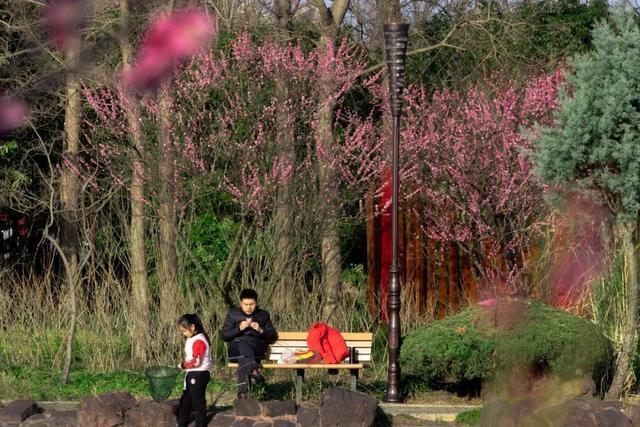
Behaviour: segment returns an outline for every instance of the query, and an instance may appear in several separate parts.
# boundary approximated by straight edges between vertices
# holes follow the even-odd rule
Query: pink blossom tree
[[[215,50],[202,54],[180,67],[170,85],[163,89],[170,104],[171,118],[162,133],[168,135],[176,153],[173,160],[176,170],[173,180],[177,205],[182,206],[186,180],[194,174],[205,177],[220,190],[227,192],[238,202],[243,220],[264,227],[271,224],[278,201],[278,193],[285,185],[293,192],[287,203],[297,223],[291,225],[294,229],[301,225],[312,234],[318,232],[325,192],[332,190],[341,202],[352,204],[365,194],[363,190],[379,174],[383,141],[375,136],[378,132],[372,117],[360,117],[344,109],[337,111],[333,126],[341,138],[329,154],[318,141],[316,126],[317,106],[325,102],[334,103],[353,87],[364,65],[358,58],[358,52],[344,43],[334,49],[304,51],[300,44],[282,45],[274,41],[266,41],[260,45],[253,43],[248,33],[241,33],[231,44],[229,53]],[[97,160],[113,171],[113,179],[121,179],[120,167],[135,171],[128,153],[119,142],[127,131],[124,115],[130,100],[122,87],[85,90],[85,96],[97,115],[91,124],[94,135],[103,134],[102,142],[96,145]],[[156,147],[161,142],[154,137],[155,118],[161,116],[158,98],[148,96],[141,99],[141,112],[144,123],[148,123],[149,139]],[[321,160],[332,168],[339,178],[330,189],[321,190],[318,181],[318,164]],[[318,77],[336,82],[336,91],[321,99],[317,83]],[[284,79],[289,90],[286,97],[275,91],[277,79]],[[283,134],[290,136],[291,151],[281,152]],[[148,191],[153,194],[154,185],[147,183]],[[313,252],[319,250],[311,245],[306,250]]]
[[[492,293],[515,294],[525,292],[522,274],[526,266],[526,252],[540,235],[547,211],[543,198],[547,189],[536,177],[529,151],[531,146],[525,134],[535,131],[537,125],[550,125],[563,77],[563,72],[531,78],[524,87],[501,80],[498,75],[492,80],[472,87],[465,94],[447,90],[438,91],[430,96],[420,86],[407,89],[406,127],[402,131],[404,157],[402,167],[403,191],[407,200],[419,200],[424,207],[422,212],[426,234],[433,239],[456,242],[469,255],[482,282],[490,287]]]
[[[192,173],[192,169],[198,167],[192,140],[186,129],[194,125],[187,120],[203,120],[201,109],[195,112],[186,110],[172,118],[169,110],[174,107],[179,91],[170,84],[175,72],[190,58],[207,48],[216,31],[214,21],[208,13],[198,9],[168,10],[153,18],[141,41],[135,60],[131,59],[131,44],[127,33],[129,14],[127,0],[120,0],[122,27],[121,47],[123,66],[118,81],[109,82],[104,88],[85,89],[85,95],[97,118],[88,122],[91,131],[87,136],[93,146],[89,159],[102,170],[108,172],[113,182],[125,186],[130,192],[131,217],[129,259],[131,271],[133,311],[134,359],[139,363],[145,360],[147,332],[149,296],[146,274],[145,231],[145,205],[151,205],[159,225],[160,273],[160,331],[165,338],[169,336],[179,294],[177,275],[177,227],[176,206],[186,206],[175,203],[181,198],[182,178]]]
[[[295,246],[302,242],[310,242],[305,248],[296,247],[291,253],[304,253],[317,258],[320,252],[320,235],[324,228],[327,196],[338,201],[338,209],[344,208],[344,203],[353,203],[364,194],[363,190],[378,174],[383,142],[374,135],[378,132],[371,117],[361,118],[343,109],[336,112],[332,125],[335,133],[342,137],[327,151],[318,127],[318,105],[334,104],[353,87],[363,66],[355,51],[344,43],[334,49],[314,49],[305,53],[300,45],[282,45],[270,40],[258,46],[251,42],[248,34],[241,34],[231,45],[231,55],[227,58],[219,58],[216,68],[224,75],[237,77],[224,79],[223,93],[218,121],[224,124],[215,134],[218,159],[226,158],[223,153],[232,153],[230,161],[243,166],[241,168],[225,167],[224,186],[242,206],[243,210],[261,224],[274,226],[274,245],[278,246],[278,236],[286,231],[279,228],[278,217],[283,191],[287,192],[287,208],[292,219],[288,224],[289,232],[298,233],[292,241]],[[330,187],[322,185],[320,163],[331,169],[337,178]],[[332,80],[336,83],[335,90],[325,97],[319,89],[319,80]],[[282,86],[289,88],[285,94],[273,91]],[[279,292],[280,297],[291,298],[291,293]],[[293,260],[297,266],[300,260]]]
[[[333,103],[353,87],[364,64],[358,59],[354,50],[344,43],[334,51],[325,52],[314,49],[306,54],[300,45],[282,46],[269,40],[260,46],[252,43],[248,34],[244,32],[231,45],[231,56],[202,57],[194,76],[215,74],[225,76],[209,86],[218,92],[219,103],[211,118],[220,126],[211,136],[214,150],[219,153],[227,153],[242,167],[228,170],[224,177],[225,187],[241,204],[249,212],[260,222],[272,213],[278,187],[292,180],[298,181],[309,190],[317,192],[316,166],[318,159],[330,156],[317,138],[315,111],[319,102]],[[329,161],[341,177],[333,191],[358,187],[367,183],[377,172],[381,143],[370,138],[376,131],[372,118],[360,118],[347,111],[342,111],[333,125],[343,133],[342,143]],[[294,135],[296,162],[291,162],[275,149],[280,130],[276,128],[276,115],[282,111],[286,112],[286,125]],[[329,98],[320,99],[317,79],[334,79],[338,87]],[[291,89],[290,96],[284,100],[273,91],[276,79],[285,76]],[[303,203],[305,191],[297,191],[298,203]]]

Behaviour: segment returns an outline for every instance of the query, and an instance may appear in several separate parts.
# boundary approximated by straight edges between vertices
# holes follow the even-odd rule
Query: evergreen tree
[[[540,175],[547,182],[564,186],[574,186],[578,190],[598,194],[615,215],[617,239],[625,253],[628,282],[626,324],[613,381],[607,397],[618,398],[624,386],[635,347],[637,318],[637,254],[635,250],[638,240],[636,227],[640,212],[640,74],[640,33],[633,14],[621,6],[614,12],[611,25],[603,22],[595,26],[593,33],[593,50],[574,59],[571,63],[572,72],[567,77],[570,87],[561,98],[561,106],[556,116],[556,127],[543,130],[537,141],[536,158]]]

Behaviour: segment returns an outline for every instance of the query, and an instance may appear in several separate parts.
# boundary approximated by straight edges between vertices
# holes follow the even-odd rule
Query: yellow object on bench
[[[272,369],[283,369],[296,370],[296,398],[299,403],[301,400],[301,388],[304,377],[304,371],[307,369],[325,369],[331,371],[346,369],[350,370],[351,376],[351,390],[355,391],[359,374],[359,370],[364,368],[366,363],[371,362],[372,333],[364,333],[342,332],[341,335],[345,340],[347,347],[354,350],[356,361],[347,361],[337,364],[287,364],[277,363],[280,359],[283,352],[307,349],[307,332],[279,332],[277,341],[271,345],[266,359],[262,361],[261,368]],[[227,367],[234,368],[238,368],[238,363],[228,363]]]

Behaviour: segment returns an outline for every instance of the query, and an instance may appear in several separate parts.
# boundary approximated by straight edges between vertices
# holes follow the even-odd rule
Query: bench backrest
[[[306,350],[308,347],[307,340],[307,332],[278,332],[279,338],[275,343],[270,346],[269,361],[275,361],[279,360],[282,353],[287,349],[291,351],[300,350]],[[345,339],[347,347],[351,348],[355,348],[357,361],[360,362],[371,362],[371,352],[373,333],[364,333],[342,332],[341,335]]]

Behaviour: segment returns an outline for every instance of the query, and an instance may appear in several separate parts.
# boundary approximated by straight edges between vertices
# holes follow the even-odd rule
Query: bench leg
[[[299,403],[298,404],[302,402],[302,386],[304,379],[304,369],[297,369],[296,372],[296,379],[295,383],[296,393],[296,403]]]
[[[357,381],[359,373],[359,370],[357,369],[352,369],[350,370],[351,376],[351,391],[357,391]]]

